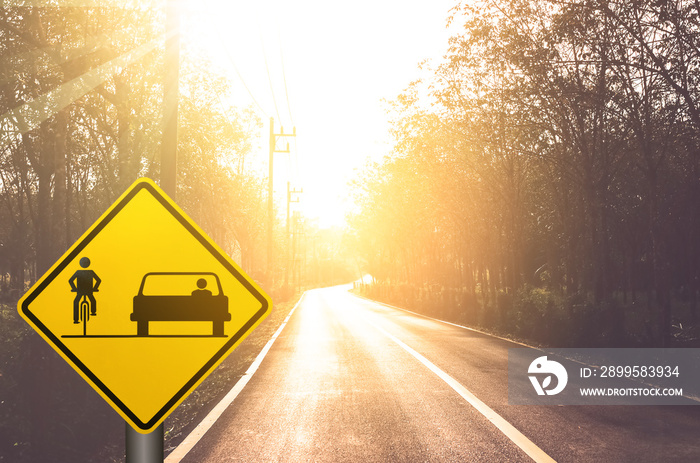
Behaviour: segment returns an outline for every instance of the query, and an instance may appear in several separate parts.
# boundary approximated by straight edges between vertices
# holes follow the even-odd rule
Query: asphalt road
[[[342,288],[327,288],[307,292],[247,386],[184,459],[183,463],[277,461],[352,462],[449,461],[471,462],[538,461],[581,462],[639,462],[700,461],[700,406],[558,406],[550,407],[509,405],[507,395],[507,351],[518,344],[355,297]]]

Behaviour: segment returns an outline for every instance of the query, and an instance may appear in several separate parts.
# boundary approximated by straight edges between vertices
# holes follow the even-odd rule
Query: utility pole
[[[296,129],[294,126],[292,134],[285,134],[282,126],[279,134],[274,133],[274,118],[270,117],[269,148],[269,167],[268,190],[268,213],[267,236],[267,278],[269,287],[273,288],[274,279],[273,270],[273,224],[274,220],[273,189],[273,161],[275,153],[290,153],[288,142],[285,150],[278,150],[276,146],[278,138],[287,137],[296,137]]]
[[[294,224],[293,255],[294,256],[292,268],[294,269],[294,281],[295,287],[300,287],[302,280],[302,269],[307,270],[306,261],[306,230],[304,218],[299,211],[294,211],[293,220]]]
[[[165,72],[163,84],[163,127],[161,151],[161,187],[168,196],[175,200],[176,194],[178,127],[179,75],[180,41],[180,0],[166,0],[166,11]],[[164,459],[164,427],[162,423],[151,432],[147,434],[139,433],[126,422],[125,439],[125,451],[126,463],[162,463]]]
[[[287,198],[286,231],[286,250],[287,260],[285,270],[285,278],[284,285],[287,286],[289,277],[289,270],[292,259],[290,253],[291,252],[290,245],[290,203],[299,203],[299,198],[292,199],[292,195],[299,194],[303,193],[303,188],[299,190],[293,189],[295,190],[290,189],[290,182],[287,182]]]

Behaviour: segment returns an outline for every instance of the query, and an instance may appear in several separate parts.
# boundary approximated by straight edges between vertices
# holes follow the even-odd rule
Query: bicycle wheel
[[[86,333],[87,323],[89,319],[90,311],[89,312],[90,306],[88,301],[85,297],[81,302],[81,316],[83,323],[83,334],[85,337]]]

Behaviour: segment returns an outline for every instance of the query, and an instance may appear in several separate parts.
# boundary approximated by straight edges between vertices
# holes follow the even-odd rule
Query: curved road
[[[700,407],[606,406],[570,406],[548,407],[507,405],[507,349],[522,346],[457,326],[433,320],[353,296],[343,287],[334,287],[307,292],[258,369],[232,404],[182,461],[186,463],[252,462],[257,461],[319,462],[480,461],[639,462],[700,461]]]

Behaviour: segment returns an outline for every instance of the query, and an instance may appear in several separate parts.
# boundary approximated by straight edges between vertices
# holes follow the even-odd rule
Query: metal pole
[[[164,460],[164,426],[162,423],[150,433],[146,434],[142,434],[137,431],[130,425],[126,422],[126,463],[162,463]]]
[[[273,180],[273,159],[275,150],[276,138],[274,132],[274,118],[270,117],[269,158],[269,167],[268,190],[268,213],[267,236],[267,278],[271,290],[273,283],[273,235]]]
[[[163,134],[161,158],[161,187],[172,199],[176,200],[177,151],[179,80],[180,34],[179,0],[167,0],[166,7],[166,32],[165,55],[165,69],[163,107]]]
[[[286,222],[286,234],[285,239],[286,247],[285,254],[286,252],[285,275],[284,284],[285,288],[288,285],[290,261],[290,245],[289,247],[290,239],[290,212],[291,194],[290,183],[288,180],[287,185],[287,199]]]

